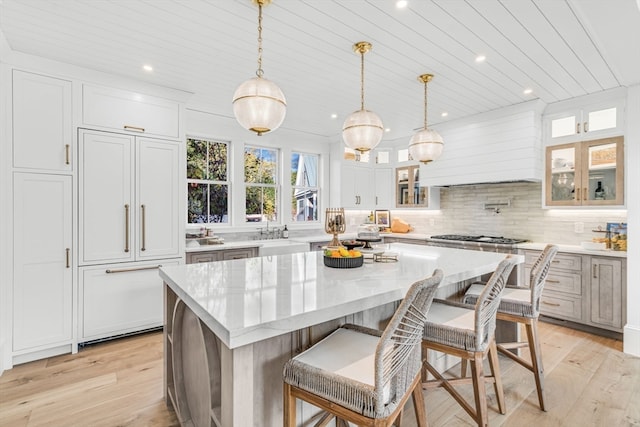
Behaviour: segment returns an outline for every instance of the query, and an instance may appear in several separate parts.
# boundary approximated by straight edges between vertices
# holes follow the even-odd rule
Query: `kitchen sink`
[[[259,240],[255,242],[259,244],[259,256],[279,255],[309,251],[309,245],[308,243],[285,239],[275,239],[271,240]]]

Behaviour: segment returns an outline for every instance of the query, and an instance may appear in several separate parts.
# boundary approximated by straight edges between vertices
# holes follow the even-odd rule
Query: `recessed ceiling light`
[[[389,128],[385,128],[385,132],[389,132],[392,130]]]
[[[484,55],[478,55],[477,57],[476,55],[475,62],[477,63],[481,63],[485,61],[486,60],[486,56]]]
[[[442,117],[446,117],[448,116],[448,112],[442,112],[441,115]]]
[[[525,88],[527,89],[524,89],[523,93],[526,95],[528,95],[532,93],[534,91],[530,88]]]
[[[400,0],[396,1],[396,8],[401,9],[406,8],[408,4],[408,1],[406,0]]]
[[[143,64],[143,69],[148,72],[152,72],[153,71],[153,67],[151,65],[145,64],[144,66]]]
[[[338,117],[336,113],[332,113],[330,117],[333,119],[336,119]]]

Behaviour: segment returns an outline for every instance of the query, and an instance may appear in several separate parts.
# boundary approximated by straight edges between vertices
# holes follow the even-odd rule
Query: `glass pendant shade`
[[[374,112],[367,110],[358,110],[349,115],[346,119],[343,126],[343,139],[347,147],[362,152],[368,151],[376,147],[381,140],[383,135],[383,125],[379,116]]]
[[[286,101],[283,93],[279,87],[273,82],[267,79],[260,77],[254,77],[242,83],[236,90],[233,97],[233,109],[235,117],[241,126],[260,135],[277,129],[282,123],[286,115]]]
[[[428,163],[440,157],[444,148],[443,139],[440,134],[433,130],[426,128],[421,130],[412,137],[409,144],[409,153],[414,160],[417,160],[423,163]]]

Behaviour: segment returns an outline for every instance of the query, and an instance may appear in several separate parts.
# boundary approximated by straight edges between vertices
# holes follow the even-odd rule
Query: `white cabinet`
[[[13,106],[12,110],[13,144],[13,166],[17,168],[25,168],[59,172],[70,172],[73,168],[73,139],[71,82],[59,79],[21,71],[13,70]]]
[[[177,265],[179,261],[173,260],[154,262],[140,262],[124,264],[111,264],[79,268],[79,341],[83,342],[160,326],[163,322],[163,301],[162,280],[158,274],[158,266]]]
[[[84,124],[90,127],[98,127],[123,131],[142,133],[146,135],[175,139],[180,138],[181,134],[180,123],[180,104],[175,101],[134,92],[106,87],[84,84],[83,89],[83,97],[82,120]]]
[[[364,166],[344,164],[341,171],[341,182],[340,187],[341,193],[341,204],[344,208],[367,209],[375,209],[374,170],[368,166]]]
[[[72,259],[73,224],[72,219],[72,180],[71,176],[44,174],[14,173],[14,201],[13,208],[14,224],[13,247],[14,267],[13,296],[13,354],[26,351],[36,351],[72,343],[73,288]]]
[[[554,144],[562,142],[571,142],[623,134],[624,98],[615,100],[578,107],[558,112],[544,114],[544,130],[547,143]]]
[[[79,245],[81,265],[176,257],[180,257],[180,210],[183,204],[180,198],[180,160],[179,143],[98,131],[81,130],[79,137],[80,144],[79,223]]]
[[[377,167],[374,169],[375,191],[375,209],[390,210],[393,206],[393,193],[394,173],[392,168],[382,167]]]

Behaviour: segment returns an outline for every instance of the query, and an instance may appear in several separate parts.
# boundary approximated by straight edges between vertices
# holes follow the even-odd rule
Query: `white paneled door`
[[[19,352],[23,350],[43,348],[71,343],[72,335],[72,238],[72,180],[71,176],[44,174],[14,173],[14,218],[13,253],[14,258],[13,313],[13,352]]]
[[[179,145],[174,142],[169,142],[144,138],[136,138],[136,227],[137,251],[136,255],[138,260],[163,258],[180,256],[178,239],[181,234],[179,230],[180,225],[180,210],[183,203],[179,200],[180,170],[180,164]]]
[[[79,219],[80,234],[79,245],[81,265],[110,262],[134,261],[133,211],[132,176],[134,136],[103,132],[82,130],[79,135],[80,154],[79,203],[80,212]]]

